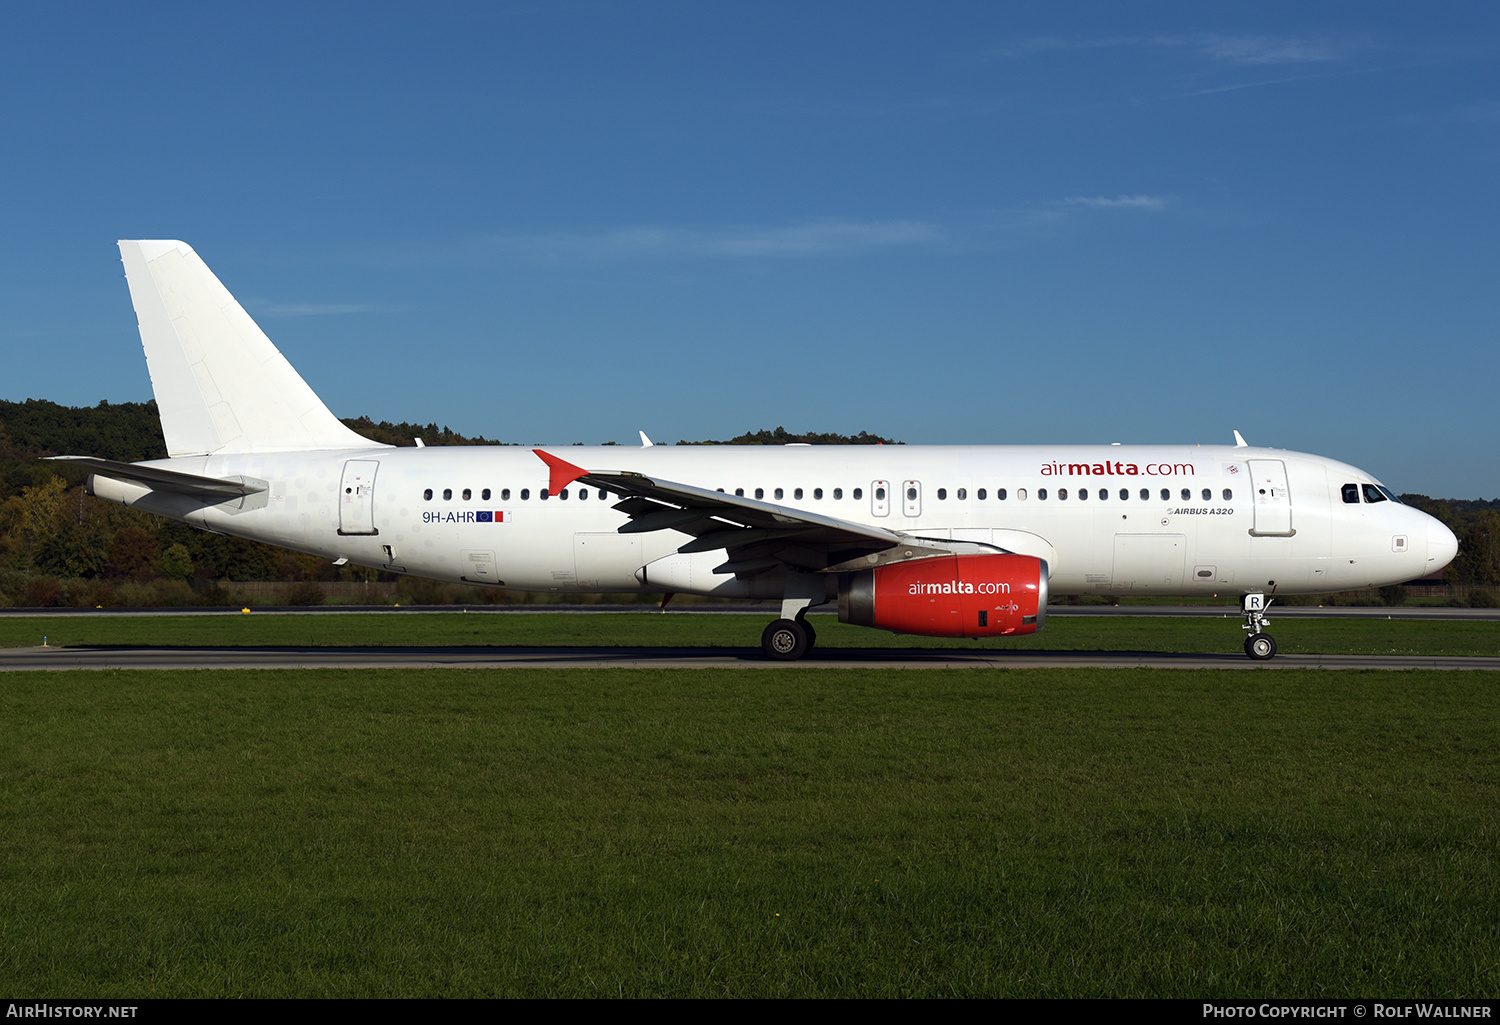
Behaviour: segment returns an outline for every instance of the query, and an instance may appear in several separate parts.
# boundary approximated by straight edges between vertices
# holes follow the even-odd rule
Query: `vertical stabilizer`
[[[369,447],[383,447],[346,428],[325,406],[190,246],[180,241],[122,241],[118,242],[170,456]]]

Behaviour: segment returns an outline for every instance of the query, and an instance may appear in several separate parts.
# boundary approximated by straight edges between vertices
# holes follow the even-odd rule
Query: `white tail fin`
[[[349,430],[333,415],[189,245],[179,241],[122,241],[118,242],[170,456],[256,452],[383,447]]]

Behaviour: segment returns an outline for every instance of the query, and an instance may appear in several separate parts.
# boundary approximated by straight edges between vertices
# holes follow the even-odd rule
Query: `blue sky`
[[[1320,453],[1361,465],[1398,490],[1458,497],[1500,497],[1495,391],[1500,372],[1500,8],[1492,4],[891,4],[853,3],[258,4],[228,13],[206,4],[8,6],[0,39],[2,397],[80,405],[151,397],[114,239],[181,238],[192,244],[338,415],[425,422],[520,443],[726,437],[757,428],[882,433],[913,443],[1228,443],[1236,427],[1253,443]]]

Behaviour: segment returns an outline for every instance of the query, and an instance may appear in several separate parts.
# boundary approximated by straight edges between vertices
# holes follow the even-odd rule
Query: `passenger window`
[[[1087,501],[1089,494],[1088,488],[1080,488],[1078,491],[1078,499],[1081,501]]]
[[[491,489],[486,488],[481,491],[481,500],[486,501],[490,500],[491,496]]]
[[[1149,501],[1150,497],[1149,489],[1145,488],[1141,488],[1139,494],[1139,496],[1142,501]]]
[[[803,500],[803,489],[800,487],[794,490],[794,500]]]
[[[1183,488],[1180,493],[1182,501],[1189,501],[1191,498],[1191,491],[1187,488]]]
[[[1387,500],[1385,495],[1373,484],[1364,484],[1363,488],[1365,500],[1368,503],[1382,502]]]
[[[1003,488],[996,490],[996,500],[1003,501],[1007,499],[1007,490]],[[1025,494],[1024,489],[1018,492],[1018,500],[1025,500]]]
[[[1038,489],[1037,494],[1038,500],[1046,501],[1047,497],[1047,491],[1044,487],[1043,489]]]
[[[580,488],[578,494],[579,500],[583,500],[587,499],[589,492],[587,488]]]
[[[937,491],[937,496],[939,500],[946,500],[947,493],[945,488],[939,488]],[[915,499],[915,489],[908,489],[908,499]]]
[[[1109,494],[1107,488],[1100,488],[1098,496],[1100,500],[1107,500]]]
[[[862,499],[862,488],[855,488],[852,492],[852,499],[858,501]],[[884,498],[884,489],[880,489],[880,493],[879,498],[883,500]]]
[[[1027,498],[1027,492],[1025,488],[1017,490],[1017,497],[1018,501],[1025,501]],[[1005,496],[1003,488],[999,493],[1000,498],[1003,500]]]
[[[452,488],[445,488],[443,491],[443,500],[448,501],[452,499]]]
[[[884,487],[876,488],[875,499],[882,501],[886,499],[886,490]],[[859,498],[859,490],[856,489],[855,494],[855,498]]]
[[[472,496],[472,492],[470,488],[465,488],[462,492],[462,498],[465,502],[471,500]]]
[[[976,496],[978,501],[984,501],[987,497],[987,493],[986,489],[982,488],[977,490]]]
[[[566,488],[562,488],[558,494],[559,500],[566,500],[569,496],[569,490]]]
[[[917,498],[917,492],[915,488],[908,488],[907,490],[906,497],[908,501],[915,501]]]
[[[782,488],[779,487],[774,490],[774,496],[777,501],[782,500],[784,496],[784,493]]]
[[[1201,493],[1203,501],[1210,501],[1212,496],[1211,488],[1204,488]]]
[[[764,488],[756,488],[755,490],[754,497],[759,500],[764,498]]]
[[[503,501],[507,501],[510,499],[511,495],[510,489],[506,488],[501,490],[501,498]]]
[[[1129,499],[1129,490],[1125,488],[1121,488],[1119,493],[1119,497],[1121,501],[1125,501]]]
[[[1232,501],[1233,493],[1231,489],[1225,488],[1222,493],[1223,501]]]
[[[843,496],[841,488],[835,488],[833,492],[833,498],[836,500],[841,500]]]
[[[431,501],[433,497],[433,490],[430,488],[424,490],[423,496],[425,501]]]
[[[814,500],[822,500],[824,496],[822,488],[815,488],[813,494]]]
[[[529,500],[530,494],[530,489],[522,489],[520,493],[520,497],[522,501]]]
[[[543,501],[547,500],[550,496],[550,492],[546,489],[539,489],[538,494],[539,499]]]
[[[744,488],[736,488],[735,492],[736,496],[740,497],[744,497]]]
[[[1342,485],[1341,491],[1342,499],[1345,504],[1359,504],[1359,488],[1357,484],[1353,483],[1346,483]]]

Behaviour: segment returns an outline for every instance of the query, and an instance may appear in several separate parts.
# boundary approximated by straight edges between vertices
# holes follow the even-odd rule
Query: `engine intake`
[[[1029,555],[995,554],[941,556],[885,565],[871,570],[845,574],[840,578],[839,621],[915,635],[958,637],[1020,636],[1035,633],[1044,626],[1048,593],[1048,571],[1046,561]]]

